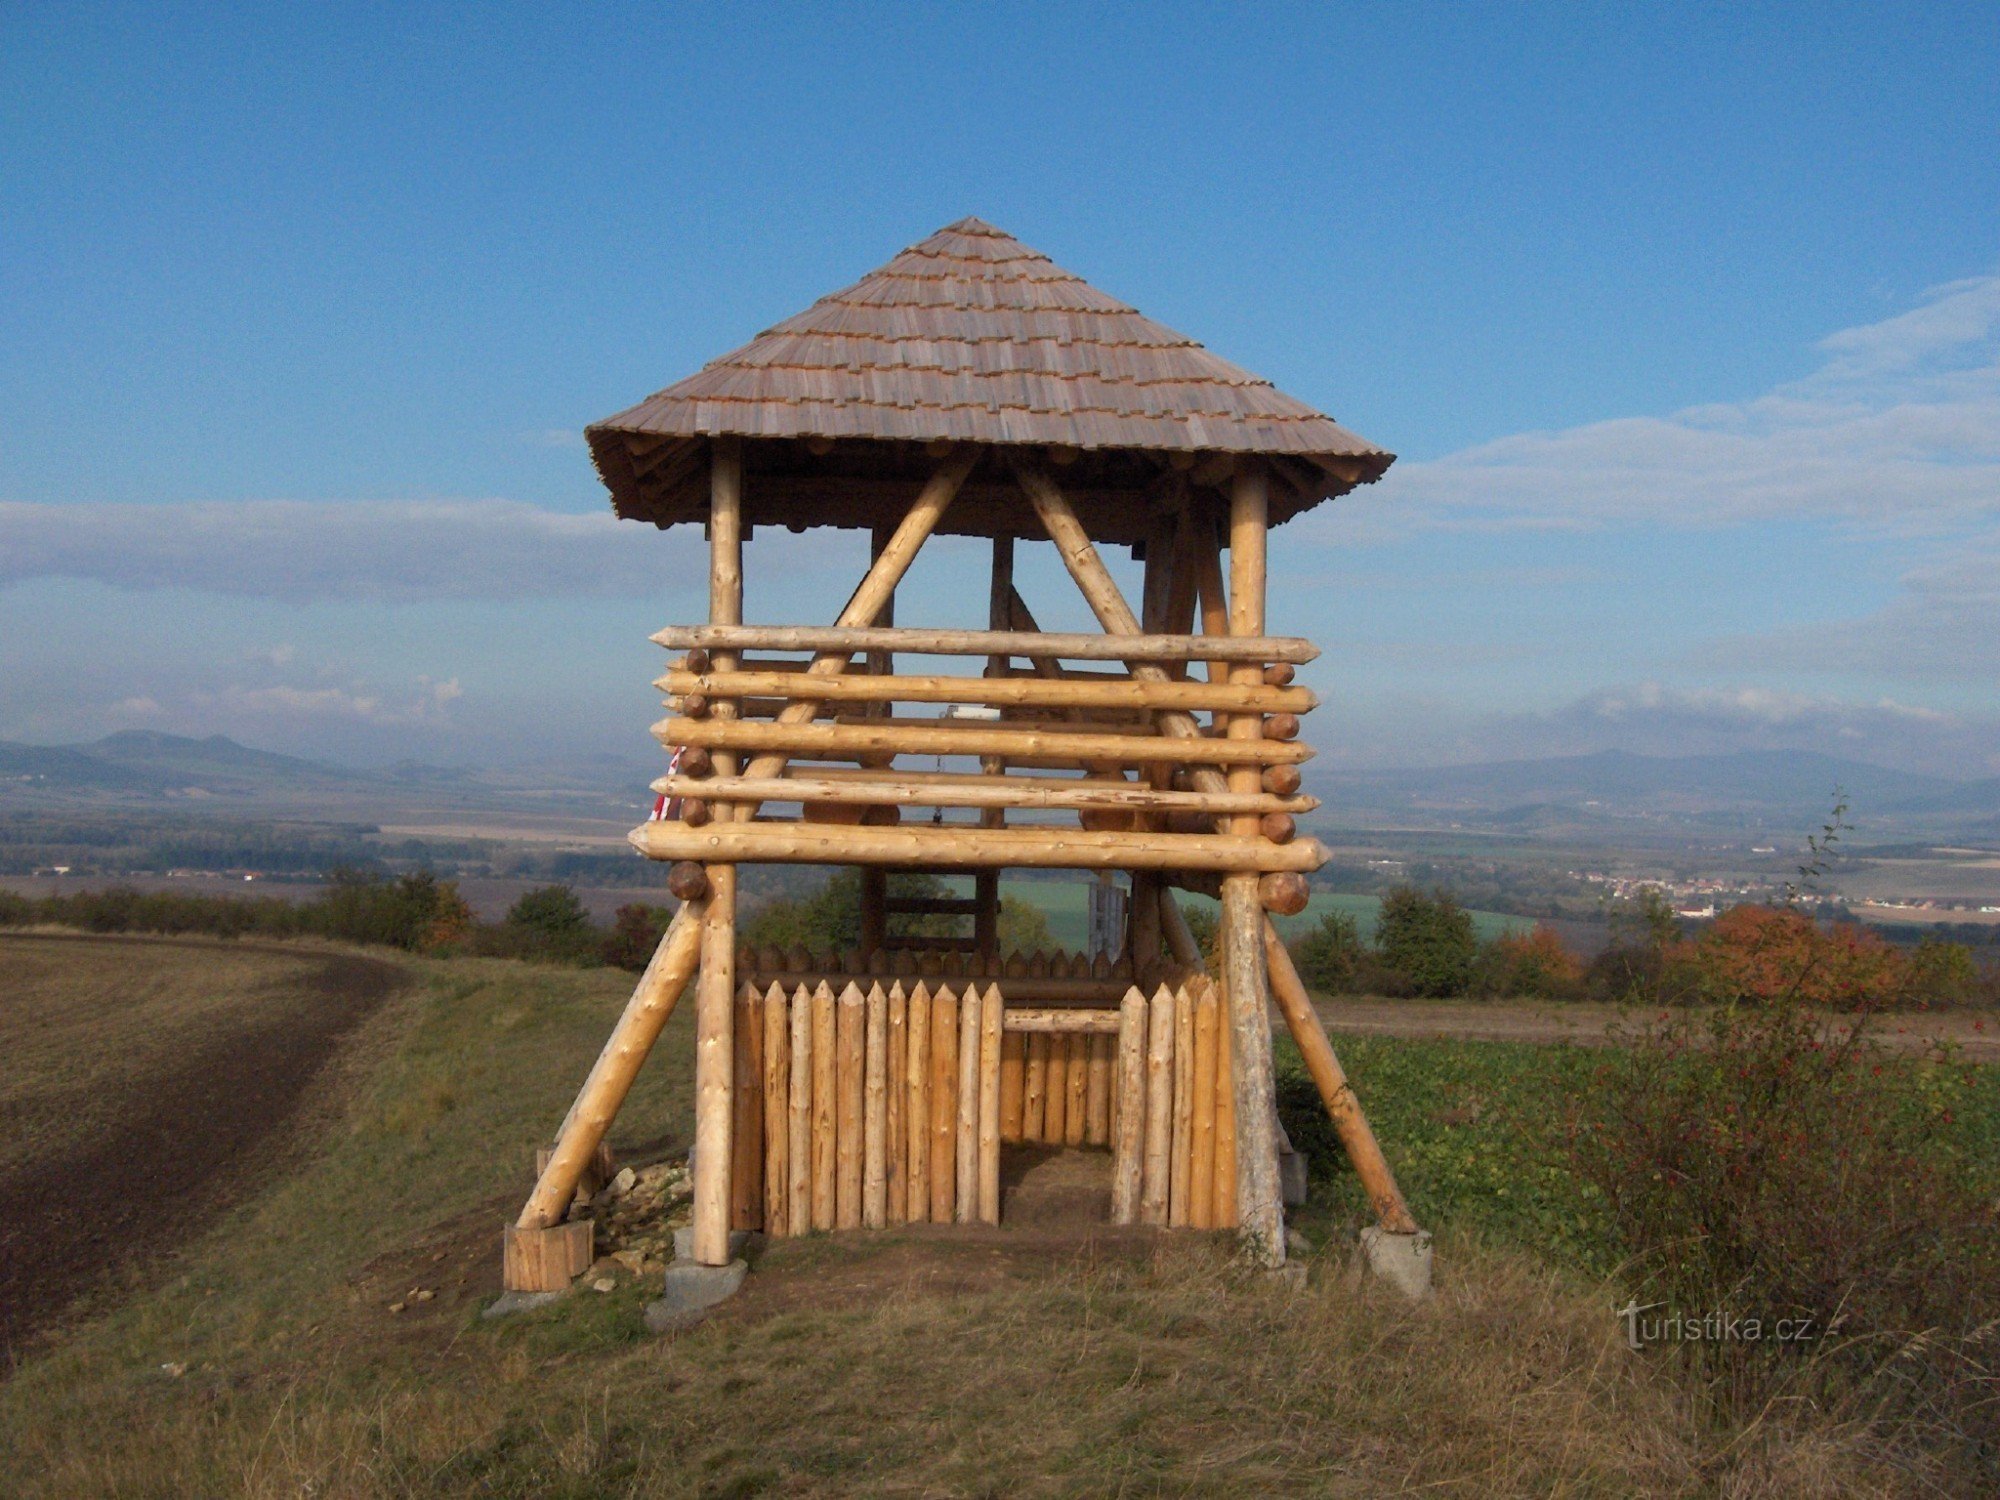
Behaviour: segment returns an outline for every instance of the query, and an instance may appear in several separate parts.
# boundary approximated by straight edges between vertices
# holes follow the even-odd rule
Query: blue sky
[[[1322,640],[1316,743],[1338,763],[1443,761],[1624,746],[1660,752],[1794,745],[1963,775],[2000,771],[2000,24],[1990,6],[1846,7],[1785,7],[422,7],[13,7],[0,14],[0,737],[63,742],[130,726],[204,732],[340,759],[484,762],[647,752],[653,627],[700,609],[698,539],[610,522],[577,432],[971,212],[1402,454],[1390,478],[1281,532],[1273,625]],[[839,607],[860,547],[753,543],[751,616],[813,621]],[[900,617],[956,620],[971,550],[927,554]],[[1084,624],[1065,580],[1036,575],[1043,615]]]

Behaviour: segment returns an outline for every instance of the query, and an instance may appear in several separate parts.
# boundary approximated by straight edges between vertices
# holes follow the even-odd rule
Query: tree
[[[1053,948],[1053,938],[1045,913],[1033,904],[1015,897],[1002,897],[997,922],[998,946],[1002,954],[1028,953]]]
[[[636,972],[644,970],[650,962],[672,917],[669,910],[640,904],[629,904],[617,908],[611,932],[603,940],[602,957],[604,964]]]
[[[567,885],[551,885],[530,890],[517,899],[504,918],[503,928],[515,952],[525,957],[572,962],[594,955],[600,936],[574,892]]]
[[[1378,923],[1377,947],[1383,962],[1416,996],[1435,997],[1458,995],[1469,989],[1479,951],[1473,921],[1456,900],[1440,888],[1427,893],[1410,886],[1398,886],[1385,895]]]
[[[1219,921],[1214,909],[1208,906],[1182,902],[1179,907],[1183,919],[1210,972],[1216,972],[1219,966]]]
[[[1355,919],[1344,912],[1326,912],[1318,924],[1292,946],[1292,955],[1301,977],[1308,987],[1330,994],[1351,992],[1365,953]]]
[[[1573,998],[1580,992],[1585,969],[1551,928],[1538,923],[1528,934],[1504,933],[1487,946],[1481,957],[1482,991],[1501,997]]]

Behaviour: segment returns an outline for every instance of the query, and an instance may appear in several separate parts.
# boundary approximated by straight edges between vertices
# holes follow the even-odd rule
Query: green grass
[[[1055,945],[1066,950],[1082,950],[1088,944],[1088,881],[1002,879],[1001,894],[1028,902],[1039,908],[1047,918]],[[1288,938],[1316,924],[1324,913],[1339,912],[1354,916],[1364,940],[1372,940],[1381,902],[1377,896],[1315,891],[1308,911],[1296,916],[1274,918],[1280,932]],[[1471,913],[1479,939],[1485,941],[1506,933],[1532,931],[1533,920],[1485,910]],[[1210,897],[1182,892],[1178,898],[1187,904],[1215,910],[1218,904]]]

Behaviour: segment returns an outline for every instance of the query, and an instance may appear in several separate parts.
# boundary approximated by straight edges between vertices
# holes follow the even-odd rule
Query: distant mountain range
[[[1960,782],[1812,752],[1754,751],[1673,758],[1607,750],[1584,755],[1424,768],[1307,771],[1308,789],[1323,798],[1331,815],[1393,815],[1433,821],[1470,818],[1490,824],[1529,827],[1563,821],[1662,817],[1707,823],[1742,814],[1808,829],[1830,812],[1836,787],[1846,796],[1852,820],[2000,820],[2000,777]]]
[[[413,766],[376,774],[252,748],[220,735],[199,739],[146,731],[124,731],[84,745],[38,746],[0,741],[0,794],[9,787],[38,793],[154,797],[195,796],[273,798],[293,792],[378,791],[413,782],[463,781],[466,773],[433,767]]]

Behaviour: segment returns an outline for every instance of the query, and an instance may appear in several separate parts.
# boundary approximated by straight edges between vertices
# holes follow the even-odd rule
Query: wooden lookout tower
[[[697,373],[587,431],[593,458],[620,517],[707,531],[709,620],[660,630],[669,714],[653,731],[675,754],[657,788],[675,812],[631,834],[683,903],[559,1131],[506,1245],[510,1289],[553,1290],[589,1264],[591,1225],[566,1218],[648,1050],[686,988],[696,1009],[692,1259],[725,1265],[733,1229],[784,1234],[932,1221],[999,1222],[1001,1148],[1016,1141],[1109,1147],[1113,1221],[1237,1230],[1266,1264],[1285,1256],[1269,1001],[1295,1037],[1388,1234],[1416,1232],[1268,912],[1297,913],[1326,854],[1294,821],[1318,804],[1300,792],[1300,719],[1316,702],[1293,674],[1318,653],[1308,641],[1265,634],[1268,530],[1385,472],[1393,456],[977,219],[963,219]],[[743,546],[757,527],[852,527],[872,534],[872,562],[832,625],[743,622]],[[1125,873],[1130,906],[1121,950],[1093,958],[998,950],[999,876],[1023,868]],[[862,929],[851,952],[751,951],[737,941],[738,865],[759,862],[859,867]],[[991,540],[984,629],[895,624],[895,591],[922,545],[936,533]],[[1017,547],[1052,542],[1102,633],[1043,633],[1013,581]],[[1219,955],[1199,952],[1173,895],[1179,889],[1220,898]],[[902,871],[962,877],[970,894],[900,898],[889,878]],[[1138,597],[1127,598],[1099,552],[1116,545],[1144,563]],[[914,909],[964,925],[957,935],[902,936],[894,916]]]

